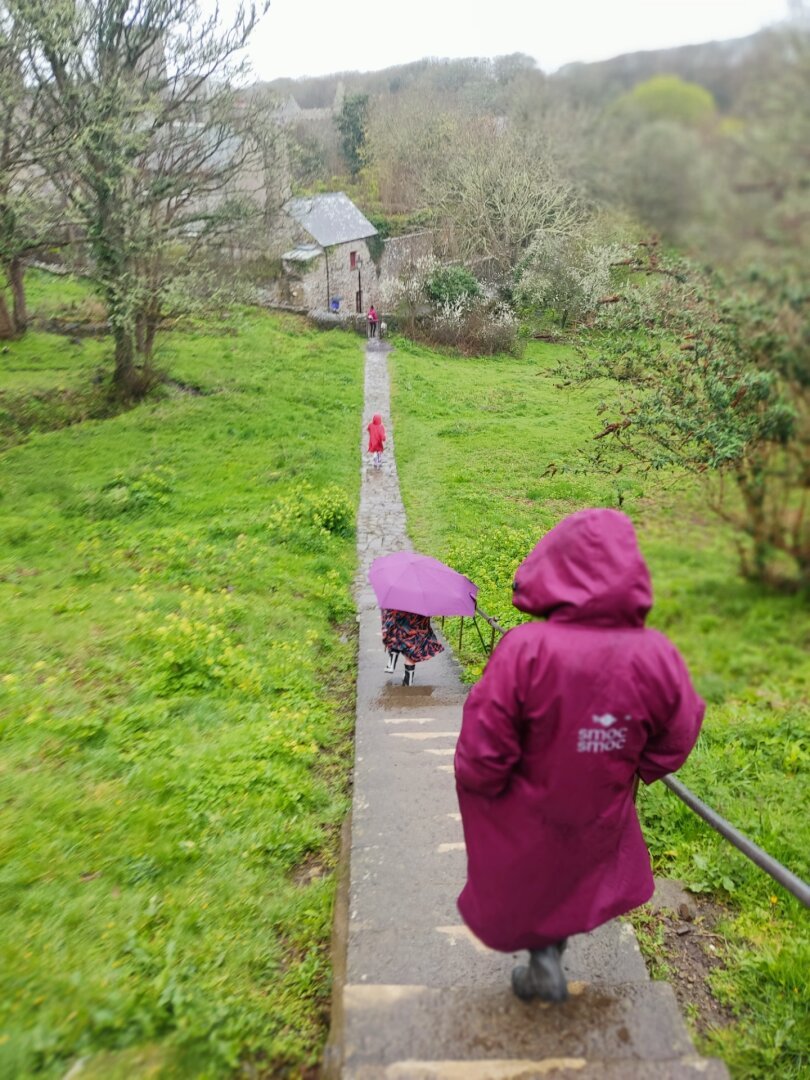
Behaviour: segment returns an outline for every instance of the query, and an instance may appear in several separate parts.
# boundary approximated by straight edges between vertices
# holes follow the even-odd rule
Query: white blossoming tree
[[[562,328],[583,318],[594,311],[609,291],[611,282],[611,266],[620,259],[621,254],[619,246],[590,241],[578,236],[559,236],[538,231],[529,247],[526,255],[518,268],[515,300],[525,318],[538,321],[550,313],[559,322]]]

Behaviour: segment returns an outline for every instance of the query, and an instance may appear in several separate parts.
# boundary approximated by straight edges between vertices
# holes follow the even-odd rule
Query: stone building
[[[380,241],[376,229],[343,192],[290,199],[286,202],[272,241],[274,249],[283,246],[281,277],[268,292],[270,301],[301,310],[328,310],[340,315],[364,314],[373,303],[382,312],[386,285],[397,278],[406,264],[429,254],[432,248],[432,234],[425,232]]]
[[[341,313],[366,311],[371,304],[380,301],[375,291],[377,277],[368,242],[377,236],[377,230],[343,192],[289,199],[283,206],[284,222],[280,230],[289,246],[282,256],[283,276],[279,284],[279,300],[283,303],[308,310],[323,309]]]

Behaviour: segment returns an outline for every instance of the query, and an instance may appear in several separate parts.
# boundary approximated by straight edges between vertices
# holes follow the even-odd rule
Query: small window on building
[[[350,251],[350,270],[356,270],[357,251]]]

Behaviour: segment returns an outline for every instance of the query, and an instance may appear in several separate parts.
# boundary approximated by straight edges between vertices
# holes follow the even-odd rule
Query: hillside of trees
[[[545,74],[524,54],[453,61],[430,59],[377,72],[244,87],[240,57],[263,5],[246,7],[229,27],[202,20],[195,0],[152,0],[131,10],[124,35],[119,8],[106,2],[57,20],[38,6],[0,3],[0,84],[5,136],[0,163],[0,337],[17,338],[28,328],[23,274],[29,261],[45,254],[78,264],[91,282],[115,343],[112,395],[124,404],[144,397],[161,378],[152,361],[158,335],[196,308],[223,302],[281,272],[280,251],[271,251],[272,230],[287,196],[345,189],[384,237],[419,231],[429,236],[433,252],[380,286],[382,310],[413,338],[479,355],[520,351],[528,336],[575,334],[582,349],[592,333],[600,348],[566,378],[620,377],[628,392],[605,408],[604,446],[618,444],[654,468],[673,465],[720,479],[715,508],[741,530],[743,572],[762,579],[781,560],[801,582],[810,582],[810,295],[806,268],[810,221],[810,10],[797,3],[791,22],[746,39],[622,57]]]
[[[742,38],[622,54],[604,61],[571,63],[545,76],[530,56],[518,53],[489,60],[474,58],[451,60],[434,57],[373,72],[337,72],[326,76],[276,79],[261,85],[283,97],[291,93],[302,108],[323,108],[331,105],[341,81],[352,92],[376,94],[395,93],[420,82],[440,81],[449,86],[478,76],[483,80],[493,77],[504,83],[521,71],[534,71],[549,83],[563,87],[572,98],[584,102],[606,102],[639,82],[659,74],[675,74],[686,80],[698,82],[711,91],[722,107],[731,107],[739,90],[746,64],[762,47],[771,32],[764,31]],[[444,71],[444,76],[436,76],[436,70]]]
[[[519,350],[526,335],[595,334],[601,354],[564,374],[571,380],[620,375],[627,392],[605,410],[604,448],[618,445],[654,468],[676,466],[721,481],[710,502],[741,531],[741,565],[747,575],[763,579],[784,558],[805,582],[810,580],[810,329],[806,256],[810,240],[810,21],[800,5],[792,21],[749,38],[619,57],[603,63],[573,65],[547,76],[525,55],[451,61],[432,59],[383,71],[273,84],[261,92],[305,106],[288,128],[294,185],[300,192],[345,188],[384,235],[429,228],[433,236],[434,260],[412,268],[384,299],[412,337],[481,354]],[[330,105],[333,119],[329,139],[319,137]]]
[[[621,56],[599,63],[568,65],[550,76],[539,70],[531,57],[515,54],[494,59],[425,60],[375,72],[345,72],[319,78],[278,80],[254,88],[266,103],[294,99],[302,111],[290,123],[293,183],[300,192],[348,185],[365,211],[390,219],[382,228],[400,229],[399,215],[423,225],[429,218],[447,234],[447,188],[469,175],[462,162],[476,159],[482,146],[514,176],[522,167],[563,184],[589,213],[625,215],[629,224],[654,231],[665,241],[710,252],[715,257],[737,256],[738,249],[773,245],[774,206],[782,205],[806,164],[801,146],[806,129],[807,25],[800,13],[793,23],[741,39]],[[802,230],[801,216],[791,211],[778,216],[778,231]],[[448,250],[463,255],[466,242],[456,234]],[[331,108],[333,123],[323,120]]]

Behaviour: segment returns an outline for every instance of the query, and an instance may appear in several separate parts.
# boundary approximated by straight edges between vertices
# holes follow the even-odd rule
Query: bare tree
[[[368,123],[366,153],[383,205],[391,213],[407,213],[427,207],[428,189],[437,164],[446,154],[451,134],[461,115],[457,107],[444,101],[440,94],[420,84],[396,95],[378,96],[371,104]]]
[[[782,267],[789,261],[802,276],[806,275],[807,253],[810,248],[810,147],[810,8],[805,4],[794,4],[794,21],[768,34],[751,68],[750,82],[740,104],[744,123],[735,141],[734,153],[729,161],[732,195],[731,208],[736,214],[736,240],[746,254]]]
[[[25,33],[25,76],[35,91],[35,121],[48,149],[39,163],[82,227],[91,256],[94,280],[106,304],[115,346],[114,386],[121,397],[137,397],[147,386],[155,336],[170,283],[216,238],[250,211],[262,213],[261,149],[250,135],[250,104],[233,88],[243,69],[240,54],[268,2],[240,4],[230,26],[222,26],[218,13],[203,15],[197,0],[8,0],[3,6]]]
[[[32,116],[33,98],[26,88],[23,73],[24,37],[20,24],[0,8],[0,276],[0,338],[14,338],[25,330],[28,320],[24,282],[25,260],[48,244],[53,246],[59,237],[57,222],[59,211],[37,159],[43,149],[37,128]]]
[[[508,279],[538,233],[561,237],[579,234],[588,215],[573,186],[558,177],[551,162],[533,156],[520,138],[491,119],[468,122],[460,125],[447,140],[444,154],[428,181],[430,203],[445,231],[449,250],[453,250],[479,273],[497,280]]]

